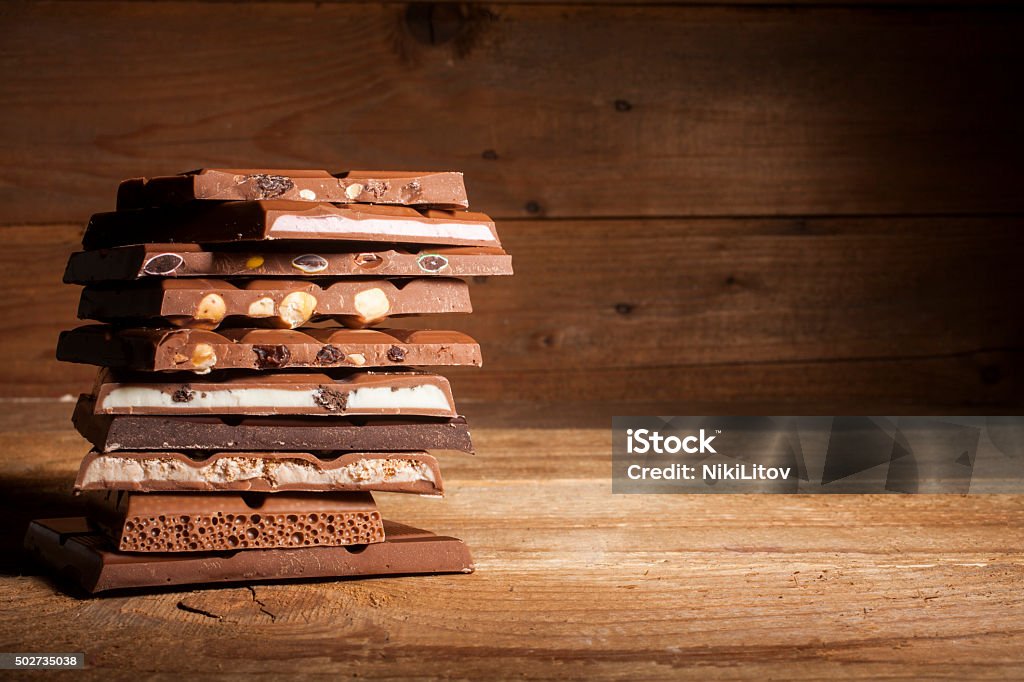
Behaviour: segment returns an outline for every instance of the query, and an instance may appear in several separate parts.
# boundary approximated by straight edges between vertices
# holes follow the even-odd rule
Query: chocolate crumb
[[[324,345],[317,354],[315,358],[316,364],[327,365],[332,365],[338,363],[343,356],[343,352],[335,346],[331,345]]]
[[[406,355],[406,351],[402,348],[393,344],[388,350],[386,354],[387,359],[392,362],[404,362]]]
[[[418,197],[421,192],[421,183],[417,180],[413,180],[403,186],[402,191],[405,196],[410,199]]]
[[[371,194],[377,200],[381,199],[388,190],[390,186],[389,181],[373,180],[366,182],[365,191]]]
[[[179,403],[187,403],[194,399],[195,393],[191,388],[191,384],[184,384],[172,393],[172,401]]]
[[[256,357],[256,365],[258,369],[277,368],[282,367],[288,364],[290,360],[290,352],[286,345],[254,345],[252,349]]]
[[[264,174],[249,175],[249,179],[252,180],[256,195],[256,199],[273,199],[281,196],[294,187],[294,184],[290,178],[284,176]]]
[[[332,412],[340,412],[345,410],[347,406],[347,395],[334,389],[322,386],[317,389],[314,395],[314,401],[321,407],[327,411]]]

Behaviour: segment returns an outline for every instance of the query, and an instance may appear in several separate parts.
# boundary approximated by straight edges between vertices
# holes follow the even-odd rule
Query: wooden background
[[[1024,10],[1016,3],[816,0],[675,3],[509,2],[467,5],[323,2],[81,1],[0,3],[0,518],[0,651],[84,651],[93,677],[208,678],[219,675],[439,678],[958,679],[1024,677],[1022,496],[630,496],[610,494],[609,414],[1024,413],[1024,172]],[[70,488],[86,443],[71,429],[69,396],[89,387],[94,369],[52,361],[58,331],[73,325],[78,290],[59,281],[89,213],[112,208],[118,180],[204,166],[463,169],[474,208],[495,215],[517,276],[474,281],[474,315],[430,322],[470,331],[484,344],[485,368],[453,373],[458,403],[471,420],[478,456],[445,456],[446,501],[378,495],[385,516],[466,539],[478,563],[477,574],[274,585],[76,599],[17,552],[29,519],[81,512]]]
[[[886,3],[805,6],[556,4],[419,5],[282,2],[261,4],[170,2],[17,2],[0,6],[0,221],[2,300],[0,395],[43,397],[78,392],[89,383],[93,370],[52,362],[56,334],[73,323],[78,288],[59,284],[63,264],[90,212],[111,209],[118,179],[210,166],[453,168],[465,171],[473,207],[493,214],[515,262],[517,277],[481,280],[474,291],[474,316],[430,321],[468,330],[484,344],[485,370],[454,373],[458,397],[467,404],[479,401],[626,401],[752,403],[813,407],[822,411],[1013,411],[1024,407],[1024,291],[1021,159],[1024,155],[1024,11],[967,2],[942,8]]]

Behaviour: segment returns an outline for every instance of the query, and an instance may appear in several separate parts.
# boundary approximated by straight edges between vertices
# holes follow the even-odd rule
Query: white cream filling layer
[[[272,230],[308,233],[335,233],[339,234],[368,233],[392,236],[449,238],[491,242],[496,242],[495,236],[487,225],[467,223],[426,223],[413,220],[392,220],[376,218],[354,219],[335,216],[302,216],[286,215],[277,218],[274,222]]]
[[[228,484],[241,481],[263,480],[271,487],[302,484],[319,485],[373,485],[388,483],[436,482],[431,468],[421,461],[388,458],[360,460],[335,469],[323,469],[312,463],[299,460],[282,461],[248,457],[221,457],[211,464],[197,467],[174,459],[142,459],[105,456],[96,458],[87,469],[82,480],[83,486],[102,484],[142,483],[148,481],[166,481],[188,483]]]
[[[318,401],[319,391],[258,388],[219,389],[203,391],[194,391],[190,400],[183,402],[174,401],[173,395],[156,388],[139,386],[114,387],[100,402],[99,409],[152,408],[184,409],[207,408],[323,408]],[[445,393],[435,385],[426,384],[421,386],[398,388],[376,387],[360,388],[347,392],[347,410],[374,409],[423,409],[452,410]]]
[[[370,387],[357,389],[348,393],[348,408],[353,409],[382,409],[386,408],[451,410],[451,408],[444,392],[432,383],[419,386],[394,390],[384,387]]]

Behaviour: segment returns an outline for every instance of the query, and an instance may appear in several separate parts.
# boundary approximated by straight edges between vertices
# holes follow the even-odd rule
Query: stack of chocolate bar
[[[466,421],[457,413],[448,380],[421,367],[481,364],[480,348],[472,338],[455,331],[373,328],[394,317],[472,311],[465,276],[511,275],[511,263],[488,216],[469,212],[461,173],[203,170],[176,176],[123,181],[118,191],[117,211],[92,216],[80,251],[69,259],[64,281],[83,285],[78,317],[99,322],[61,334],[57,359],[101,366],[92,394],[81,396],[74,413],[75,426],[95,447],[83,460],[74,489],[90,495],[89,518],[38,520],[31,524],[25,546],[43,561],[90,591],[198,583],[472,571],[472,562],[463,542],[382,519],[371,493],[390,492],[440,496],[444,490],[436,452],[473,452]]]

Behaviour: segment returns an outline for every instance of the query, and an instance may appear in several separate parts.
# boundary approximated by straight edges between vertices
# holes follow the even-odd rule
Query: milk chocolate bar
[[[457,416],[448,381],[443,376],[414,372],[360,372],[333,376],[323,373],[291,373],[243,374],[226,371],[196,379],[195,375],[174,376],[121,373],[102,370],[97,381],[95,411],[100,414],[284,415],[407,415],[449,417]]]
[[[385,536],[382,519],[369,492],[325,493],[292,492],[271,494],[257,493],[128,493],[121,491],[108,491],[91,497],[90,520],[107,533],[119,550],[129,552],[183,552],[290,547],[358,545],[382,542]]]
[[[292,280],[253,280],[239,283],[222,280],[194,279],[168,279],[121,284],[114,286],[94,285],[85,287],[81,294],[78,314],[79,318],[106,321],[160,321],[176,326],[215,329],[228,318],[254,325],[294,329],[316,319],[334,318],[351,327],[364,327],[394,316],[443,313],[467,313],[472,311],[467,283],[460,279],[435,278],[392,281],[384,279],[358,280],[342,280],[324,287],[310,281]]]
[[[123,452],[108,454],[92,451],[83,459],[75,485],[75,491],[106,490],[121,490],[141,492],[167,491],[238,492],[325,491],[361,491],[410,493],[431,496],[443,496],[443,485],[437,459],[424,452],[368,453],[326,453],[320,456],[298,452],[223,452],[193,457],[181,452]]]
[[[86,284],[109,281],[122,281],[160,277],[304,277],[373,276],[404,277],[442,276],[459,277],[512,274],[511,257],[498,247],[446,247],[370,250],[322,250],[315,252],[259,250],[212,250],[197,244],[144,244],[76,252],[71,255],[64,276],[64,283]]]
[[[85,518],[38,519],[30,524],[24,544],[29,554],[60,577],[93,594],[117,590],[219,583],[245,583],[302,579],[474,572],[474,565],[467,547],[460,540],[384,520],[385,541],[357,548],[313,546],[300,549],[268,549],[211,553],[196,552],[127,554],[115,551],[102,534],[89,526]]]
[[[214,369],[258,369],[342,367],[435,366],[481,365],[480,346],[470,337],[459,332],[427,330],[314,329],[286,330],[231,328],[214,331],[191,329],[119,329],[103,325],[89,325],[60,333],[56,354],[58,360],[119,368],[150,371],[191,371],[202,375]]]
[[[177,175],[124,180],[119,186],[116,205],[119,210],[179,203],[195,200],[254,200],[279,199],[341,203],[361,203],[440,206],[465,208],[468,204],[462,172],[351,171],[332,173],[322,170],[228,169],[201,169]]]
[[[265,201],[198,202],[177,207],[140,209],[93,214],[83,238],[83,248],[90,249],[156,242],[217,243],[262,240],[328,240],[500,247],[493,220],[481,213],[435,209],[416,209],[398,206],[338,206],[333,204],[278,200]]]
[[[95,413],[95,403],[91,396],[83,395],[79,399],[72,418],[76,429],[100,452],[160,450],[249,451],[295,451],[322,452],[339,450],[358,451],[452,451],[473,453],[470,431],[464,417],[449,419],[394,417],[331,417],[250,417],[167,415],[112,415]]]

